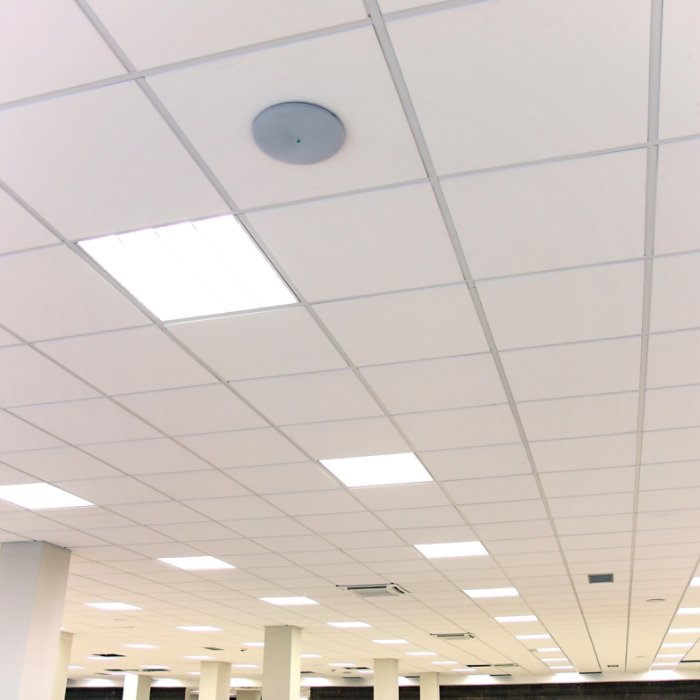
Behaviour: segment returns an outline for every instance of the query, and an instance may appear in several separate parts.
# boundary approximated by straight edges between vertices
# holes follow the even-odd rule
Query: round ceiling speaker
[[[253,124],[253,136],[258,147],[269,156],[279,161],[291,164],[312,164],[324,161],[336,154],[345,141],[345,131],[341,121],[330,111],[317,105],[301,102],[288,102],[275,105],[266,109],[257,116]]]

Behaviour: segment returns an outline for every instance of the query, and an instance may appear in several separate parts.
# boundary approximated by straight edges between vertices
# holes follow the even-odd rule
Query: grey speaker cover
[[[301,102],[289,102],[275,105],[266,109],[257,116],[253,124],[253,134],[255,142],[261,150],[274,159],[291,164],[310,164],[322,162],[333,156],[341,147],[345,138],[345,132],[341,121],[330,111],[320,106]]]

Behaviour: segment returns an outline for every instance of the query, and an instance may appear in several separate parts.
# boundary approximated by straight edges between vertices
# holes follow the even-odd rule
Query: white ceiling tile
[[[700,110],[698,106],[700,95],[698,84],[700,77],[700,55],[695,38],[696,30],[700,23],[700,7],[692,0],[667,0],[664,4],[661,74],[660,115],[660,137],[667,138],[689,134],[694,134],[700,132]]]
[[[376,511],[378,516],[392,529],[428,527],[457,526],[463,524],[463,518],[457,509],[453,505],[426,507],[420,506],[406,508]],[[392,509],[398,503],[391,503]],[[401,502],[402,506],[408,505]]]
[[[679,387],[662,389],[651,389],[646,392],[644,426],[646,430],[700,426],[700,386]]]
[[[700,313],[696,308],[694,301],[700,293],[700,254],[688,254],[676,256],[656,258],[654,262],[654,276],[652,294],[651,331],[656,332],[700,327]]]
[[[375,516],[368,512],[357,512],[355,513],[327,514],[304,516],[298,516],[299,522],[314,532],[321,534],[346,533],[355,533],[359,532],[381,530],[383,526],[381,522]]]
[[[443,181],[443,187],[474,278],[480,278],[516,274],[642,257],[644,244],[646,149],[639,149],[614,154],[583,158],[473,175]],[[509,206],[503,207],[504,197]]]
[[[548,518],[542,499],[538,499],[481,504],[461,505],[460,510],[465,516],[469,523],[496,523],[525,521]]]
[[[414,185],[255,212],[248,215],[249,220],[278,263],[290,277],[306,299],[313,302],[345,297],[373,294],[405,289],[461,282],[463,278],[431,188],[427,185]]]
[[[7,453],[2,454],[2,462],[22,470],[41,480],[48,481],[97,478],[121,475],[118,471],[82,451],[72,447],[60,447],[56,448]]]
[[[13,409],[13,413],[64,440],[72,444],[85,444],[126,440],[136,440],[155,437],[160,437],[158,433],[148,425],[107,399],[101,398],[31,406]]]
[[[337,513],[360,512],[364,510],[363,505],[349,493],[339,488],[333,490],[304,493],[274,494],[266,496],[267,500],[290,516]]]
[[[659,156],[654,250],[658,255],[696,249],[699,247],[696,223],[700,214],[700,206],[695,195],[700,184],[700,141],[692,140],[668,144],[659,148]]]
[[[69,238],[76,239],[132,230],[228,212],[226,205],[144,95],[133,82],[124,83],[3,112],[0,116],[0,157],[2,161],[0,176],[41,214]]]
[[[501,403],[505,403],[506,399],[492,356],[488,354],[427,360],[363,368],[362,373],[391,413],[405,413]]]
[[[125,5],[117,0],[89,0],[91,5],[132,61],[140,68],[161,65],[259,43],[357,20],[364,19],[366,14],[360,0],[344,0],[328,3],[323,0],[302,0],[291,5],[283,0],[181,0],[174,4],[165,0],[151,0]]]
[[[175,523],[195,522],[205,520],[205,516],[181,504],[170,501],[160,501],[158,502],[142,502],[133,504],[111,505],[110,509],[115,512],[138,523],[145,525],[157,525]]]
[[[237,518],[245,519],[250,518],[274,518],[283,515],[280,511],[257,496],[239,496],[235,497],[222,497],[187,500],[182,500],[183,504],[219,522],[233,520]],[[232,522],[227,525],[237,532],[236,523]]]
[[[305,460],[305,456],[285,438],[273,429],[269,428],[254,429],[179,437],[179,442],[219,468],[228,468],[282,463]]]
[[[439,506],[450,506],[450,502],[438,485],[434,483],[424,483],[420,484],[409,484],[351,489],[351,493],[369,509],[373,511],[386,510],[401,508],[421,508]]]
[[[181,523],[152,526],[155,530],[179,541],[191,543],[197,540],[208,540],[231,539],[235,534],[229,529],[215,522],[198,522],[196,523]]]
[[[659,387],[700,383],[700,364],[697,359],[700,354],[700,331],[683,331],[678,332],[650,335],[649,340],[649,350],[647,376],[647,387]]]
[[[382,415],[382,411],[369,393],[351,370],[338,370],[334,371],[234,382],[234,387],[274,423],[278,425],[369,417]]]
[[[417,528],[402,529],[400,533],[401,537],[406,541],[412,544],[469,541],[475,540],[476,536],[473,530],[465,524],[461,524],[456,526],[446,526],[432,527],[424,526]],[[440,558],[432,561],[433,564],[440,562]],[[483,557],[478,557],[479,561],[485,561]],[[473,562],[475,559],[468,558]]]
[[[115,394],[150,391],[202,384],[213,383],[216,379],[159,329],[151,327],[85,336],[43,343],[38,345],[41,350],[106,393]]]
[[[486,541],[513,540],[520,540],[524,538],[535,538],[552,536],[553,532],[550,522],[546,519],[500,523],[492,523],[480,524],[476,529],[481,540]]]
[[[262,518],[252,519],[242,518],[227,520],[225,524],[243,536],[255,538],[262,537],[290,536],[303,535],[312,535],[311,531],[290,517],[273,517],[269,518]],[[231,514],[235,516],[236,512]]]
[[[554,519],[557,531],[560,535],[592,534],[631,531],[633,520],[632,513],[618,515],[605,515],[586,517],[562,517]]]
[[[398,416],[397,421],[419,451],[444,449],[516,442],[519,437],[509,406],[503,405],[409,414]]]
[[[642,463],[649,464],[680,461],[684,461],[700,459],[700,427],[653,431],[645,431],[642,446]]]
[[[540,0],[523,3],[516,0],[485,2],[389,23],[389,31],[431,152],[440,174],[584,152],[645,141],[647,130],[648,53],[650,4],[647,0],[575,0],[561,4]]]
[[[640,477],[639,490],[649,490],[690,487],[700,486],[700,462],[692,461],[691,462],[670,464],[642,465],[640,471]]]
[[[353,547],[386,547],[400,545],[404,542],[393,532],[387,529],[382,530],[368,531],[328,533],[324,535],[324,539],[341,549],[347,549]]]
[[[167,434],[175,436],[180,435],[238,430],[268,426],[266,422],[229,390],[221,385],[204,386],[119,396],[118,401]]]
[[[549,498],[548,501],[552,514],[555,518],[568,517],[623,514],[632,512],[633,504],[633,493],[630,489],[630,493],[625,493]]]
[[[638,397],[636,392],[622,393],[543,401],[523,402],[518,405],[520,415],[526,432],[530,440],[540,440],[631,432],[636,429],[637,407]]]
[[[560,471],[631,465],[635,463],[636,434],[629,433],[622,435],[615,435],[580,438],[571,438],[560,440],[548,440],[540,442],[530,442],[530,447],[539,472]]]
[[[501,357],[515,400],[521,401],[634,390],[639,387],[639,367],[641,348],[640,337],[624,339],[571,344],[532,349],[502,352]]]
[[[531,475],[518,475],[514,476],[462,480],[444,482],[443,486],[454,502],[460,505],[514,501],[539,498],[540,494],[535,477]]]
[[[466,285],[456,285],[441,288],[383,295],[316,305],[315,310],[356,365],[381,364],[482,352],[488,349]]]
[[[251,53],[150,78],[149,82],[212,169],[239,205],[246,208],[301,199],[424,177],[425,172],[373,29],[367,27]],[[346,126],[348,138],[341,149],[331,160],[303,168],[275,161],[258,149],[252,137],[251,124],[259,112],[272,105],[291,100],[318,104],[335,113]]]
[[[134,526],[133,522],[123,517],[104,508],[92,508],[70,509],[55,510],[51,514],[51,518],[65,525],[78,529],[92,528],[123,527]]]
[[[33,349],[27,346],[16,346],[0,350],[0,405],[7,407],[88,398],[99,396],[97,392]]]
[[[591,340],[637,334],[641,333],[642,285],[642,263],[626,263],[547,273],[481,282],[477,286],[498,345],[502,349]]]
[[[182,323],[170,326],[170,330],[205,361],[228,380],[242,379],[345,368],[346,364],[305,309],[299,308],[258,312],[217,319]]]
[[[2,224],[0,228],[0,253],[16,251],[54,244],[60,241],[36,219],[23,208],[3,190],[0,190],[0,218]]]
[[[124,73],[124,68],[75,3],[61,1],[47,5],[40,0],[9,0],[1,5],[0,13],[0,63],[13,68],[5,73],[0,94],[0,102],[7,102],[117,75]]]
[[[315,535],[296,535],[292,536],[282,536],[264,537],[256,538],[256,542],[268,549],[274,552],[282,553],[291,552],[299,552],[320,551],[334,549],[333,545],[328,542],[324,539]]]
[[[378,0],[379,7],[383,13],[387,13],[399,11],[433,4],[442,0]]]
[[[147,527],[136,526],[126,527],[92,528],[86,531],[90,534],[112,544],[124,545],[162,543],[170,543],[173,539]]]
[[[387,418],[377,417],[342,421],[324,422],[302,425],[286,426],[283,431],[295,442],[315,459],[323,459],[398,453],[404,453],[411,450],[400,434]]]
[[[290,493],[330,490],[337,487],[337,482],[313,462],[300,462],[294,463],[231,469],[223,470],[235,480],[259,494]]]
[[[211,470],[211,467],[199,458],[169,439],[158,438],[146,440],[127,441],[89,445],[84,448],[87,452],[116,467],[126,474],[133,475],[160,474],[166,472],[199,472],[198,470]]]
[[[439,480],[449,480],[497,476],[506,476],[531,473],[531,468],[522,443],[447,450],[420,452],[420,458],[433,476]]]
[[[8,256],[0,258],[0,296],[14,302],[4,304],[0,314],[0,322],[29,341],[150,324],[149,320],[114,288],[67,248],[59,247]]]
[[[646,491],[640,492],[638,508],[640,512],[689,509],[696,507],[700,493],[700,487],[686,487],[679,489],[659,489],[652,491]]]
[[[0,410],[0,452],[11,452],[23,450],[37,450],[45,448],[62,447],[62,442],[31,425],[8,413]]]
[[[612,493],[620,493],[633,491],[635,487],[635,470],[634,466],[603,469],[591,469],[583,471],[566,471],[546,473],[540,475],[542,485],[547,498],[565,496],[571,496]]]
[[[86,499],[98,505],[149,503],[155,503],[168,500],[166,496],[130,477],[117,477],[83,480],[75,480],[68,482],[53,482],[58,486],[69,492]]]
[[[37,480],[30,477],[25,473],[17,469],[11,467],[4,464],[0,464],[0,484],[5,485],[10,485],[31,483],[35,483]]]
[[[16,345],[21,344],[21,341],[8,331],[0,328],[0,347],[4,347]]]

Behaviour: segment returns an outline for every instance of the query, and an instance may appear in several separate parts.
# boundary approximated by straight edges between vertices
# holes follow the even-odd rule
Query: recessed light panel
[[[519,640],[529,640],[546,639],[550,639],[552,635],[546,634],[532,634],[530,635],[515,635],[515,638]]]
[[[485,598],[508,597],[514,597],[519,595],[517,590],[511,586],[507,588],[500,588],[478,589],[464,590],[463,592],[472,598]]]
[[[346,621],[342,622],[330,622],[326,624],[338,628],[361,628],[372,627],[368,623],[357,621]]]
[[[260,598],[260,600],[269,603],[280,606],[316,605],[320,603],[307,597],[301,596],[295,597],[274,597]]]
[[[430,662],[436,665],[454,665],[459,663],[456,661],[439,661],[435,662]]]
[[[696,614],[700,614],[700,608],[695,607],[693,608],[680,608],[677,610],[677,614],[682,615]]]
[[[662,648],[679,648],[692,647],[694,643],[663,643],[665,644],[661,644]]]
[[[657,654],[657,658],[681,658],[685,655],[683,654],[680,653],[676,654]]]
[[[668,630],[668,634],[700,634],[700,628],[675,628]]]
[[[349,487],[362,487],[430,482],[434,480],[414,453],[393,454],[333,459],[320,459],[321,463],[344,484]]]
[[[560,657],[556,658],[544,658],[540,659],[542,662],[547,663],[557,663],[564,662],[568,661],[568,658],[564,657]]]
[[[394,644],[409,644],[408,640],[402,639],[386,639],[382,640],[372,640],[374,643],[391,645]]]
[[[444,543],[422,544],[414,545],[417,550],[427,558],[451,558],[488,555],[488,553],[480,541],[471,541],[469,542],[458,542]]]
[[[161,320],[183,319],[297,303],[296,298],[241,224],[231,214],[213,218],[80,241],[79,245],[118,282]]]
[[[434,656],[438,654],[436,652],[422,651],[418,651],[416,652],[406,652],[407,655],[418,656]]]
[[[451,668],[453,669],[449,669],[453,672],[467,672],[465,673],[475,672],[475,669],[471,668]]]
[[[214,627],[202,625],[200,626],[179,626],[176,628],[184,631],[195,632],[218,632],[222,629]]]
[[[303,658],[322,658],[322,655],[318,654],[301,654],[300,657]]]
[[[700,586],[700,576],[696,576],[691,579],[690,586],[692,587],[696,587]]]
[[[89,603],[84,605],[102,610],[109,611],[120,611],[141,610],[142,608],[132,605],[126,603],[118,602],[107,602],[103,603]]]
[[[30,510],[56,509],[65,508],[94,507],[95,504],[47,483],[36,483],[32,484],[20,484],[0,486],[0,499]]]
[[[235,569],[235,566],[211,556],[195,556],[193,557],[158,558],[158,560],[164,563],[177,568],[190,571],[201,570]]]
[[[545,653],[548,652],[556,652],[561,651],[561,649],[557,647],[549,647],[547,648],[537,648],[536,651]]]
[[[513,623],[530,622],[534,622],[539,621],[537,617],[533,615],[520,615],[516,616],[497,616],[493,618],[500,623]]]

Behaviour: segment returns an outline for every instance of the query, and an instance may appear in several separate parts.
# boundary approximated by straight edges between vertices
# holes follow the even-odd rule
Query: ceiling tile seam
[[[433,2],[432,4],[422,5],[411,8],[382,13],[386,23],[412,17],[424,15],[469,5],[477,4],[485,2],[490,0],[443,0],[440,2]]]
[[[26,97],[0,104],[0,112],[12,109],[48,101],[143,78],[164,74],[196,66],[225,60],[239,56],[297,43],[370,26],[370,19],[360,19],[338,25],[318,29],[223,51],[208,55],[195,57],[181,61],[145,69],[131,71],[123,74]],[[74,0],[83,13],[82,0]],[[86,14],[87,19],[92,22],[90,15]]]
[[[649,341],[652,296],[654,240],[655,236],[659,149],[658,144],[649,145],[647,152],[646,195],[644,252],[646,259],[644,265],[642,312],[642,334],[640,358],[640,370],[635,463],[634,491],[632,513],[632,531],[626,639],[625,646],[625,670],[634,662],[629,658],[631,633],[633,580],[634,580],[641,467],[643,456],[643,447]],[[647,139],[650,143],[658,140],[659,132],[663,22],[664,0],[651,0],[650,9],[648,102],[648,128]]]
[[[377,0],[363,0],[371,18],[390,73],[430,180],[454,249],[470,290],[476,311],[499,373],[517,429],[520,435],[545,509],[553,529],[562,559],[576,597],[578,612],[585,626],[589,642],[598,665],[598,670],[602,669],[593,640],[577,592],[573,585],[573,579],[569,565],[558,537],[558,532],[546,496],[517,406],[487,318],[471,273],[437,174],[415,109],[388,31],[383,19]]]

